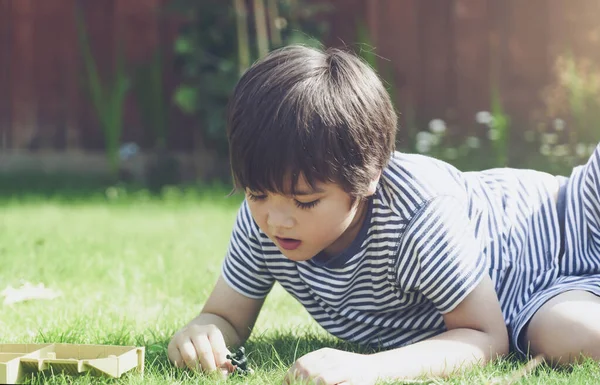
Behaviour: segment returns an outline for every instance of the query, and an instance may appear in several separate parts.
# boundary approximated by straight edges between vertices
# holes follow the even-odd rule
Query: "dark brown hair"
[[[338,49],[319,50],[295,45],[273,51],[246,71],[236,86],[229,104],[227,131],[232,172],[236,188],[262,192],[292,193],[301,174],[313,189],[317,182],[335,182],[353,197],[363,196],[371,180],[385,167],[394,148],[397,117],[387,91],[374,71],[358,57]]]

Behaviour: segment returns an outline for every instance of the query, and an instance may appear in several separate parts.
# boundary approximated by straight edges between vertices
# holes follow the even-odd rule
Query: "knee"
[[[576,363],[582,361],[584,357],[589,357],[600,361],[600,298],[589,292],[577,290],[571,290],[556,296],[543,305],[532,318],[525,332],[525,338],[529,345],[530,354],[543,355],[548,363],[555,364],[563,364]]]
[[[535,356],[542,355],[548,364],[555,366],[578,363],[589,357],[596,359],[600,359],[600,333],[589,330],[575,330],[572,328],[565,328],[564,325],[555,324],[551,319],[543,320],[536,322],[534,318],[526,331],[526,342],[528,343],[529,353]]]
[[[542,355],[545,361],[550,365],[563,365],[577,362],[577,357],[582,348],[567,339],[555,339],[551,333],[543,333],[543,331],[536,329],[531,329],[527,334],[527,340],[529,352],[532,356]]]

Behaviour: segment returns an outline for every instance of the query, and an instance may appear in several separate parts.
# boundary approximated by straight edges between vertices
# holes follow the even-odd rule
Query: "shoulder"
[[[255,243],[259,244],[261,239],[261,233],[260,229],[254,220],[252,216],[246,199],[244,199],[241,204],[238,210],[233,231],[234,240],[250,240]]]
[[[452,196],[463,199],[466,195],[466,183],[463,173],[448,163],[423,155],[395,152],[390,159],[388,166],[383,170],[381,181],[381,187],[392,203],[394,202],[414,206],[415,210],[439,196]]]
[[[257,225],[253,219],[250,211],[248,203],[245,198],[241,203],[237,213],[236,220],[236,227],[239,227],[244,230],[249,231],[254,231]]]

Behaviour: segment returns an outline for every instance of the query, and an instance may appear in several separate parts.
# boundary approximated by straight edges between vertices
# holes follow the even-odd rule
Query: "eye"
[[[250,200],[255,201],[261,201],[265,200],[267,196],[263,194],[255,194],[248,192],[247,191],[247,196]]]
[[[316,206],[320,201],[320,199],[315,200],[310,202],[302,202],[295,200],[295,202],[296,206],[302,209],[310,209]]]

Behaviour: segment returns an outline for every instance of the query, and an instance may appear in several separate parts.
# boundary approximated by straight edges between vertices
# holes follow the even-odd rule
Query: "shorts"
[[[600,297],[600,145],[598,145],[586,164],[574,168],[569,178],[560,178],[560,185],[557,203],[557,212],[561,243],[557,259],[549,269],[540,272],[530,284],[528,297],[508,323],[512,350],[523,356],[529,355],[528,342],[525,335],[527,325],[537,311],[552,298],[564,292],[575,290],[588,291]]]

